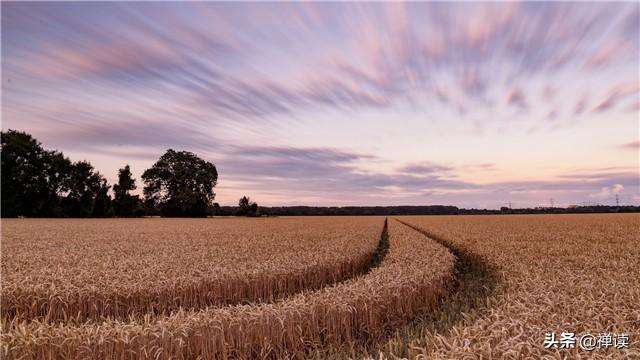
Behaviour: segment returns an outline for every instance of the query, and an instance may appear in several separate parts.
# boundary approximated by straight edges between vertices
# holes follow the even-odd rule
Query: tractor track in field
[[[316,291],[348,281],[361,276],[365,276],[381,264],[389,250],[387,218],[384,218],[383,228],[376,231],[377,235],[370,236],[377,240],[375,246],[369,249],[366,254],[358,258],[357,265],[350,268],[345,268],[330,279],[313,283],[297,284],[286,290],[274,290],[274,294],[270,298],[243,297],[222,300],[215,298],[202,299],[198,302],[183,304],[179,300],[180,291],[189,294],[203,292],[210,292],[218,284],[221,280],[204,278],[187,285],[184,290],[177,290],[171,287],[156,289],[151,293],[147,293],[146,289],[139,290],[122,295],[116,292],[110,293],[97,293],[98,299],[113,302],[115,308],[125,309],[126,313],[110,313],[104,316],[96,317],[73,315],[79,312],[65,311],[61,315],[50,317],[51,307],[48,303],[41,304],[35,314],[22,315],[15,304],[3,294],[0,316],[5,322],[38,320],[46,323],[60,321],[78,324],[88,321],[100,323],[110,319],[115,319],[125,321],[142,320],[147,316],[167,316],[179,310],[188,311],[202,310],[208,308],[220,308],[239,305],[254,305],[266,303],[276,303],[303,292]],[[309,270],[308,274],[328,272],[337,265],[329,264],[325,265],[321,264]],[[136,297],[141,297],[148,299],[133,310],[129,310],[127,300]],[[168,299],[174,302],[170,306],[146,306],[147,303],[158,302],[158,299]],[[306,275],[299,275],[299,279],[304,279]],[[21,296],[31,295],[28,291]],[[64,301],[53,298],[59,303]]]
[[[453,285],[449,293],[441,298],[436,308],[420,314],[410,323],[397,329],[395,336],[396,344],[395,355],[407,356],[409,339],[429,332],[443,335],[447,334],[452,327],[461,323],[471,314],[481,314],[486,308],[486,301],[494,292],[500,280],[500,276],[496,268],[482,257],[455,243],[439,236],[427,230],[397,218],[392,219],[416,231],[446,247],[456,256]],[[426,348],[429,344],[424,344]]]

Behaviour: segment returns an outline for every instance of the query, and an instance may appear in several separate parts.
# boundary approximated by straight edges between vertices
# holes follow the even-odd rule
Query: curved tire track
[[[500,280],[500,275],[493,265],[482,257],[455,243],[439,236],[425,229],[394,217],[394,220],[418,232],[448,248],[456,256],[455,273],[455,278],[450,292],[441,299],[437,307],[419,315],[412,323],[399,329],[396,333],[394,339],[390,339],[395,346],[393,353],[388,355],[408,357],[409,353],[410,332],[424,334],[425,330],[431,333],[445,334],[454,326],[464,321],[468,314],[485,310],[486,299],[493,293]]]

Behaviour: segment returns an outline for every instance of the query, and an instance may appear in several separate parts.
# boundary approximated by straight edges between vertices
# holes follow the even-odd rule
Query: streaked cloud
[[[418,174],[422,174],[443,173],[450,172],[454,168],[446,165],[435,164],[430,162],[421,162],[419,163],[415,163],[406,165],[396,170],[401,173]]]
[[[620,101],[631,96],[632,95],[636,95],[636,100],[640,92],[640,82],[636,81],[629,82],[616,84],[610,87],[607,93],[606,98],[599,103],[594,109],[595,112],[601,112],[609,109],[613,107]]]
[[[574,107],[573,114],[575,116],[581,115],[586,109],[589,97],[585,94],[586,95],[582,95],[575,105]]]
[[[619,145],[619,149],[640,151],[640,140],[636,140],[634,141],[629,142]]]
[[[507,103],[512,106],[514,106],[521,109],[525,109],[528,107],[527,102],[527,101],[523,92],[520,88],[516,87],[513,87],[508,93],[507,98]]]
[[[638,167],[631,153],[618,157],[606,152],[629,140],[627,135],[637,127],[640,4],[634,3],[270,3],[6,3],[2,3],[2,55],[3,129],[15,128],[31,132],[47,145],[88,158],[104,156],[102,173],[110,173],[133,158],[147,167],[155,154],[171,147],[197,152],[221,166],[220,198],[231,199],[244,188],[277,204],[292,196],[317,203],[451,203],[498,206],[505,198],[517,195],[528,203],[554,189],[568,190],[576,201],[613,184],[624,185],[623,193],[639,191],[624,174],[610,173],[596,181],[589,176],[573,183],[562,174],[575,161],[595,169],[607,163]],[[532,179],[532,172],[523,173],[519,165],[529,163],[534,167],[546,162],[555,170],[549,179]],[[575,146],[597,133],[599,151],[580,154]],[[537,144],[524,151],[518,143]]]

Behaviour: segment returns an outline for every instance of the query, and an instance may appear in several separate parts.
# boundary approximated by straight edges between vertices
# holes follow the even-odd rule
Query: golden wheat
[[[455,258],[446,248],[405,226],[392,221],[389,225],[389,252],[380,265],[367,274],[317,291],[304,292],[271,304],[239,305],[193,311],[179,311],[169,316],[147,317],[142,320],[90,322],[82,325],[45,323],[40,321],[3,323],[3,353],[8,359],[19,358],[129,359],[148,358],[164,359],[223,358],[305,358],[310,350],[317,347],[335,347],[378,338],[396,325],[411,318],[418,311],[433,306],[438,298],[446,292],[452,279]]]
[[[277,218],[273,219],[112,219],[90,220],[2,220],[2,297],[1,311],[3,319],[79,322],[110,317],[126,319],[130,316],[165,313],[182,308],[202,308],[206,306],[268,301],[305,289],[315,289],[353,276],[364,271],[374,258],[383,225],[383,218]]]
[[[442,313],[438,317],[440,331],[426,330],[432,324],[414,324],[410,341],[403,341],[399,335],[383,345],[383,349],[409,349],[404,356],[434,359],[447,359],[504,358],[508,359],[613,358],[623,359],[640,358],[640,217],[636,214],[606,214],[598,215],[453,216],[441,217],[402,217],[398,218],[450,243],[454,247],[480,257],[487,267],[496,272],[497,285],[488,297],[478,299],[477,307],[465,309],[465,299],[446,299],[462,303],[448,309],[463,310],[459,321],[446,324],[454,314]],[[602,333],[628,334],[631,343],[628,349],[609,348],[584,351],[577,343],[573,349],[546,349],[543,344],[546,332],[574,332],[577,338],[585,334],[598,335]],[[466,292],[465,296],[473,298],[476,294]]]

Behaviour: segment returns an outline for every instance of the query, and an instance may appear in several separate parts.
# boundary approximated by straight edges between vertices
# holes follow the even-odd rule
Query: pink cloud
[[[581,115],[584,111],[585,110],[587,105],[588,97],[586,94],[583,94],[576,104],[574,108],[573,114],[574,116]]]
[[[524,94],[522,90],[518,87],[513,87],[509,92],[507,96],[507,104],[511,106],[515,106],[521,108],[526,108],[527,106],[527,102]]]
[[[515,3],[506,3],[504,4],[489,6],[484,6],[477,10],[473,16],[469,19],[460,19],[463,23],[460,24],[464,30],[464,43],[471,48],[483,48],[490,40],[494,36],[506,25],[510,23],[517,14],[519,10],[519,4]]]
[[[547,84],[543,89],[542,92],[542,98],[547,101],[551,101],[554,100],[557,91],[555,87],[551,84]]]
[[[598,48],[589,58],[586,63],[587,66],[591,68],[595,68],[607,65],[611,63],[626,47],[625,43],[619,40],[614,40],[609,42],[602,47]]]
[[[427,57],[434,58],[440,58],[447,54],[447,46],[445,40],[444,35],[440,29],[431,28],[425,40],[424,47],[424,52]]]
[[[629,82],[621,83],[614,85],[609,89],[609,93],[621,97],[625,97],[631,95],[640,91],[640,82],[636,81],[631,81]]]
[[[151,36],[147,37],[138,36],[138,39],[129,38],[116,41],[91,43],[76,47],[53,45],[46,47],[42,52],[33,53],[31,59],[26,60],[25,67],[36,74],[53,77],[79,76],[88,74],[103,75],[115,71],[133,71],[156,65],[167,63],[176,63],[180,61],[181,57],[180,53],[163,42]]]
[[[389,3],[384,3],[384,6],[386,18],[389,29],[392,34],[407,34],[410,30],[410,20],[409,22],[406,6],[403,2],[391,2]]]
[[[636,94],[640,91],[640,84],[636,81],[630,81],[632,82],[621,83],[611,86],[608,91],[606,98],[599,103],[593,110],[595,112],[601,112],[609,109],[613,107],[621,100],[631,95]]]
[[[475,166],[480,169],[491,170],[497,170],[497,168],[496,164],[490,163],[482,163],[475,165]]]
[[[481,78],[477,69],[469,67],[470,68],[465,68],[460,79],[460,86],[465,93],[470,94],[474,94],[482,90],[487,85]]]
[[[364,66],[365,72],[375,74],[375,78],[382,79],[384,76],[382,59],[383,61],[385,51],[381,40],[382,36],[378,30],[378,27],[371,21],[364,21],[360,29],[360,32],[355,43],[356,52],[359,56],[360,63]]]
[[[434,87],[433,90],[434,94],[435,94],[439,101],[445,104],[449,103],[450,99],[448,92],[445,88],[439,87]]]
[[[640,150],[640,140],[636,140],[634,141],[633,141],[619,145],[618,148],[626,150],[632,150],[636,151]]]
[[[640,99],[632,102],[627,108],[628,111],[631,112],[636,113],[640,111]]]
[[[599,104],[594,107],[593,112],[602,112],[607,110],[611,108],[616,104],[615,97],[610,96],[600,102]]]
[[[468,23],[466,31],[466,41],[468,46],[473,47],[479,47],[487,42],[493,33],[494,29],[493,24],[487,21],[486,17],[482,16],[476,16],[471,19]]]

